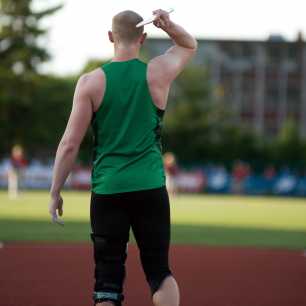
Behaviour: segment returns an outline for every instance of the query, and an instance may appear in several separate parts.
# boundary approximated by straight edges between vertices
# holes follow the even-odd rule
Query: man
[[[79,79],[76,89],[71,114],[64,134],[58,148],[55,161],[49,210],[54,222],[63,214],[63,202],[60,192],[77,156],[80,144],[91,122],[94,132],[94,151],[92,177],[91,220],[95,262],[95,282],[94,299],[95,305],[104,306],[121,305],[125,270],[126,250],[129,237],[129,229],[132,228],[139,248],[142,265],[151,290],[154,306],[179,306],[179,291],[168,265],[168,255],[170,235],[170,219],[168,195],[165,186],[165,178],[160,143],[160,127],[171,83],[182,70],[188,61],[196,53],[197,41],[180,26],[172,22],[165,11],[159,10],[153,12],[157,16],[154,25],[164,31],[172,38],[174,45],[164,54],[153,59],[147,65],[138,59],[140,49],[146,37],[142,27],[137,29],[135,25],[143,19],[133,11],[124,11],[113,17],[112,30],[108,33],[110,41],[114,44],[114,57],[110,63],[83,76]]]

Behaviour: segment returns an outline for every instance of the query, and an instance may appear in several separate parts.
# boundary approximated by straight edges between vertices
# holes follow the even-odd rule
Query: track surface
[[[180,285],[182,306],[301,306],[306,305],[306,258],[301,251],[270,250],[239,248],[217,248],[197,246],[173,246],[171,252],[172,268]],[[91,298],[92,276],[93,267],[91,259],[92,253],[90,245],[86,244],[27,244],[8,244],[0,249],[0,306],[17,306],[21,305],[34,306],[92,306]],[[133,245],[129,247],[128,269],[125,294],[126,298],[125,306],[141,306],[152,305],[150,300],[149,291],[144,279],[139,263],[137,249]]]

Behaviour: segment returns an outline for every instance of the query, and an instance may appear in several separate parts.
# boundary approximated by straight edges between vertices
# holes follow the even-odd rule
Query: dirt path
[[[181,287],[182,306],[306,306],[306,258],[301,251],[264,250],[241,248],[222,248],[182,246],[174,246],[171,251],[172,267],[174,272]],[[7,306],[92,306],[91,298],[92,276],[93,267],[91,259],[91,247],[87,244],[27,244],[22,243],[5,245],[0,250],[0,306]],[[151,305],[149,291],[144,279],[139,263],[137,251],[134,246],[129,246],[128,275],[126,285],[126,299],[125,306],[142,306]]]

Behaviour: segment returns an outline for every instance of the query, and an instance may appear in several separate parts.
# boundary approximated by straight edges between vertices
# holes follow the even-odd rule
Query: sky
[[[255,1],[237,0],[212,0],[208,1],[192,0],[185,1],[181,0],[174,1],[162,0],[149,1],[133,0],[111,0],[107,1],[97,0],[34,0],[34,8],[38,10],[60,3],[64,4],[64,8],[44,20],[43,26],[49,29],[49,33],[44,43],[52,54],[52,60],[43,66],[43,71],[61,75],[66,75],[78,72],[90,58],[111,58],[113,49],[112,45],[108,40],[107,32],[110,28],[112,16],[123,10],[130,9],[136,11],[145,18],[150,17],[152,11],[159,8],[166,9],[171,8],[175,10],[171,15],[171,19],[182,26],[197,38],[249,39],[267,39],[270,34],[282,35],[285,39],[290,40],[296,39],[298,31],[302,31],[306,40],[306,0],[259,0]],[[144,27],[149,37],[166,37],[165,33],[151,25]]]

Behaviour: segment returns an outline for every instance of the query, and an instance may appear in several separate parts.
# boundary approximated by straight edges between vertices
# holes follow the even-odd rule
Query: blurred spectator
[[[209,167],[209,169],[207,172],[207,186],[209,191],[214,192],[222,192],[222,193],[227,191],[229,183],[229,175],[223,165],[218,165],[214,167]]]
[[[244,188],[243,190],[245,180],[250,174],[250,166],[246,163],[239,160],[234,163],[234,164],[232,172],[232,192],[236,194],[240,194],[243,193]]]
[[[16,145],[12,148],[11,157],[11,161],[12,167],[18,171],[23,169],[27,166],[27,162],[25,158],[23,147],[20,145]]]
[[[274,166],[270,165],[266,167],[264,171],[264,177],[266,180],[270,180],[274,179],[276,174],[276,170],[275,170]]]
[[[179,171],[174,154],[170,152],[168,152],[164,154],[164,165],[166,176],[166,185],[167,189],[170,194],[175,194],[177,190],[176,181],[176,177]]]
[[[273,191],[273,186],[274,186],[277,174],[275,167],[273,165],[269,165],[264,169],[263,174],[263,179],[264,186],[263,193],[268,194],[272,193]]]
[[[195,169],[196,170],[185,171],[181,171],[176,175],[175,176],[175,183],[176,191],[179,192],[199,192],[203,191],[206,183],[206,179],[203,171]]]
[[[284,167],[280,172],[278,179],[274,187],[274,193],[281,195],[293,195],[297,184],[297,177],[292,173],[288,167]]]
[[[25,158],[24,151],[21,145],[16,145],[12,148],[10,162],[11,166],[8,172],[8,189],[9,197],[12,198],[17,198],[19,191],[24,171],[27,165],[27,162]]]

